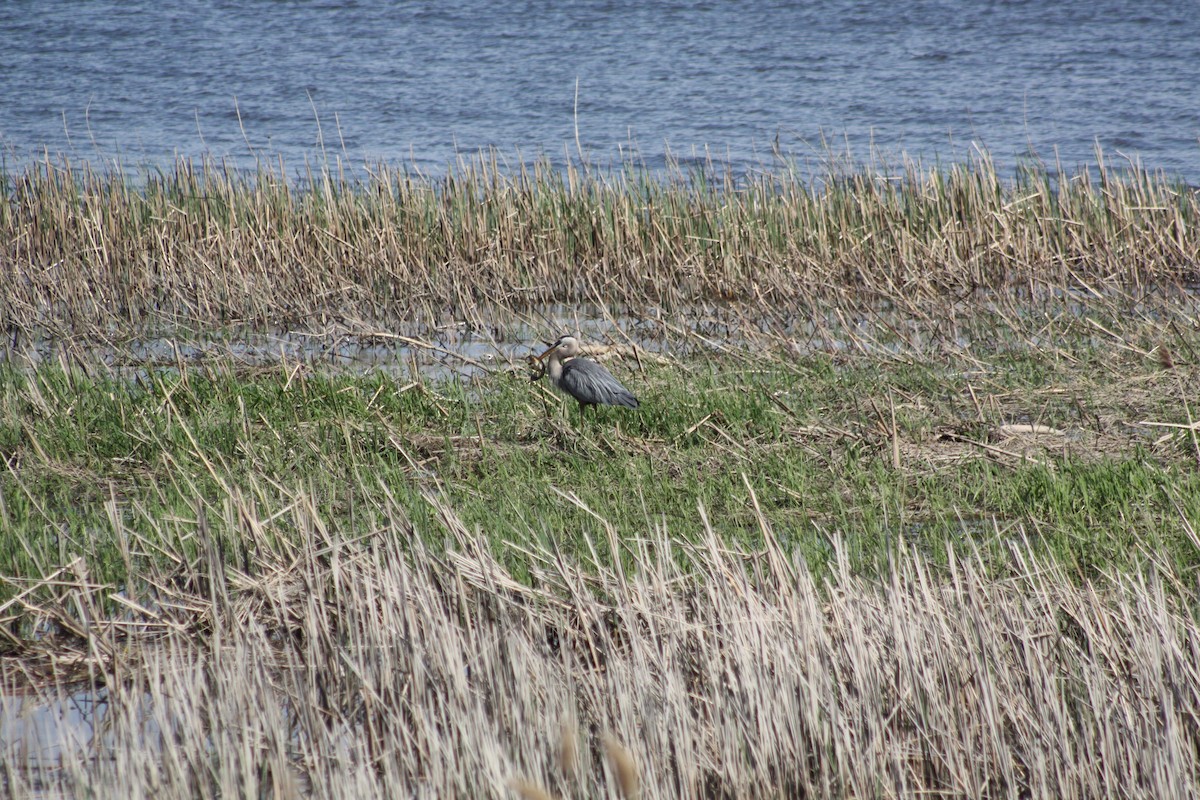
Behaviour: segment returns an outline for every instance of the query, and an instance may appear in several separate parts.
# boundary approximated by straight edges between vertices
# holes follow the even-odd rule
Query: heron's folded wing
[[[564,389],[582,403],[614,405],[636,408],[638,404],[636,397],[623,386],[600,364],[590,360],[577,358],[565,364],[561,383]]]

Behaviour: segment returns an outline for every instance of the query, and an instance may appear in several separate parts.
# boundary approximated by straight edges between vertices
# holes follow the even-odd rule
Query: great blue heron
[[[637,398],[627,389],[602,365],[589,359],[578,357],[582,351],[579,341],[572,336],[562,336],[536,359],[540,362],[548,362],[546,369],[554,386],[578,400],[582,423],[585,407],[603,404],[635,408],[639,406]],[[567,357],[572,360],[564,362]]]

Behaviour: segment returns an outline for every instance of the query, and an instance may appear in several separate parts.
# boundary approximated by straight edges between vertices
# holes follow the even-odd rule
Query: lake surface
[[[300,173],[305,158],[339,157],[356,169],[379,160],[438,176],[459,156],[494,147],[509,164],[542,156],[558,162],[581,147],[593,164],[612,166],[631,159],[658,170],[671,152],[686,166],[707,154],[739,171],[776,167],[774,148],[793,156],[803,170],[819,168],[829,146],[866,164],[874,151],[893,163],[905,153],[928,164],[965,160],[977,146],[988,150],[1005,171],[1032,154],[1070,169],[1093,161],[1097,141],[1109,157],[1139,157],[1144,165],[1200,185],[1200,7],[1193,3],[1069,0],[1060,3],[932,0],[902,4],[837,1],[823,3],[541,2],[484,3],[292,2],[25,1],[0,3],[0,148],[8,167],[20,166],[46,149],[103,164],[118,156],[125,165],[169,164],[175,156],[211,155],[248,167],[260,156],[282,156],[289,173]]]

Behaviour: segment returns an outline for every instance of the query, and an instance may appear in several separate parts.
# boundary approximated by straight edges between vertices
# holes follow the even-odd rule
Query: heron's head
[[[562,336],[557,340],[544,352],[537,357],[540,360],[544,359],[552,353],[557,352],[560,357],[567,358],[575,356],[582,352],[581,346],[578,340],[571,336]]]

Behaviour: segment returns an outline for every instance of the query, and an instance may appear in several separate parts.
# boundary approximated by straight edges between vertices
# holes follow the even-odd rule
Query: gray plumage
[[[586,406],[609,405],[637,408],[639,403],[635,396],[627,389],[599,363],[588,359],[577,357],[583,350],[575,337],[563,336],[539,358],[548,359],[547,371],[554,386],[579,401],[581,416]],[[565,357],[573,360],[564,362]]]
[[[599,363],[586,359],[577,358],[563,365],[562,376],[556,385],[584,405],[604,404],[635,408],[639,406],[635,396],[623,386]]]

